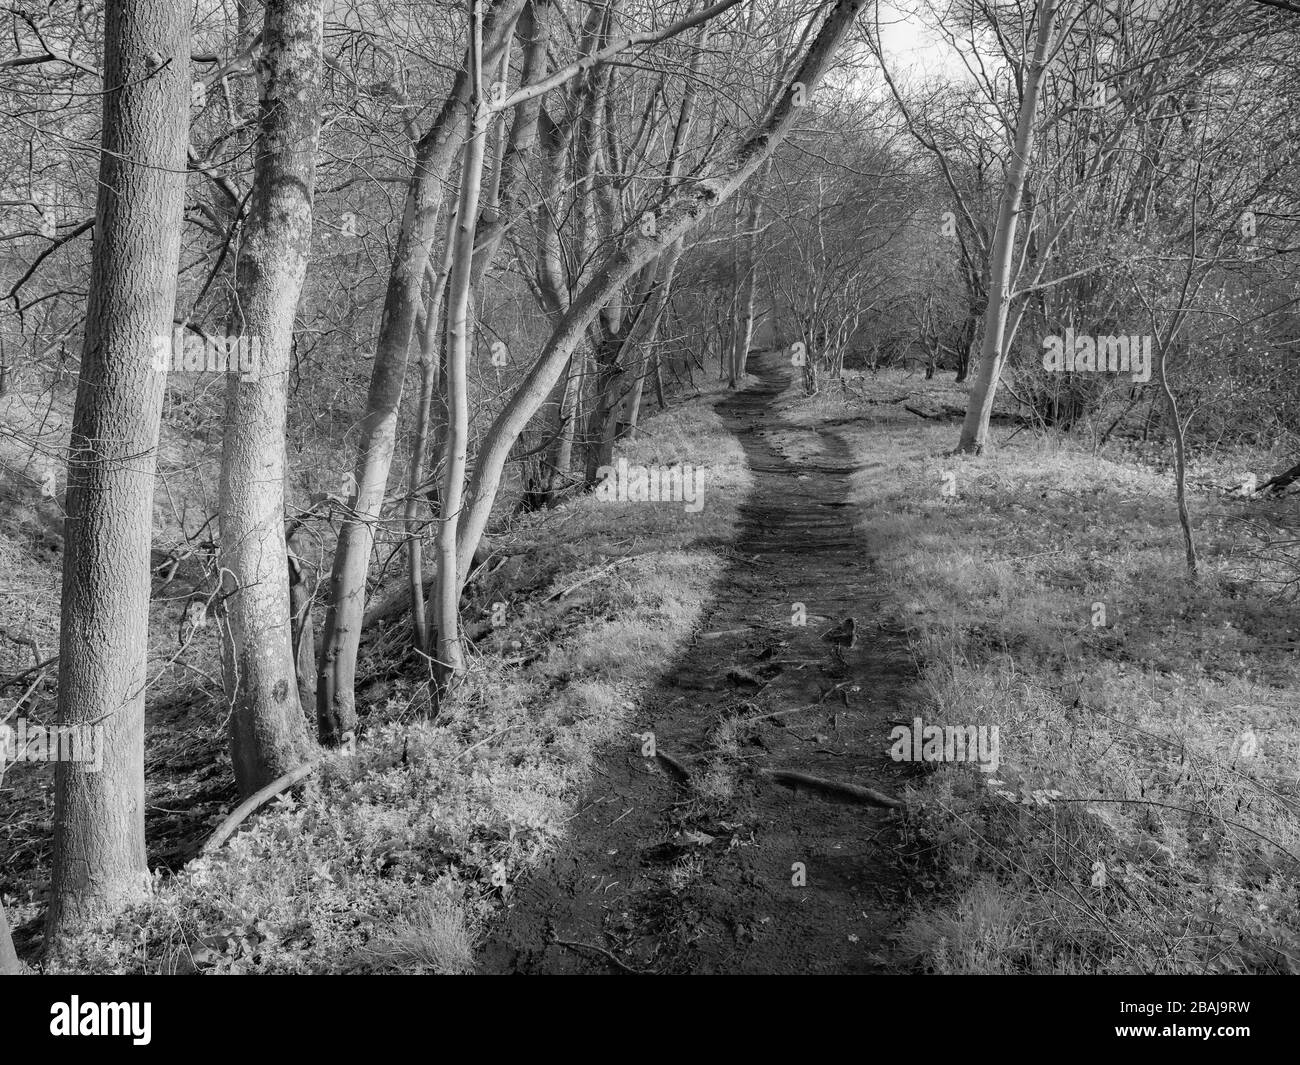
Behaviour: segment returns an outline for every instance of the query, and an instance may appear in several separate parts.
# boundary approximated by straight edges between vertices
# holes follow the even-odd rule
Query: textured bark
[[[311,611],[312,591],[307,582],[307,570],[291,552],[288,557],[289,601],[291,632],[300,713],[315,705],[315,631]]]
[[[446,387],[447,405],[447,429],[444,453],[444,474],[436,546],[438,567],[430,609],[430,627],[436,639],[433,655],[435,678],[441,688],[463,668],[458,611],[461,582],[456,553],[456,521],[460,511],[469,447],[467,367],[472,338],[471,287],[475,241],[487,130],[487,114],[482,93],[482,27],[479,0],[470,0],[472,25],[469,60],[470,92],[467,108],[471,114],[469,134],[465,149],[458,203],[455,242],[447,304],[448,334]]]
[[[443,403],[441,392],[441,362],[443,349],[440,339],[440,328],[453,244],[449,233],[441,267],[433,279],[420,338],[421,348],[420,399],[409,467],[407,498],[403,515],[407,538],[407,573],[411,602],[415,646],[423,652],[429,648],[428,628],[425,613],[423,562],[423,540],[418,519],[421,496],[425,494],[428,455],[441,453],[442,431],[434,431],[431,448],[430,432],[433,427],[435,408]],[[445,409],[437,412],[439,430],[445,425]]]
[[[677,264],[684,250],[684,242],[679,240],[664,256],[659,268],[658,280],[643,312],[644,324],[639,337],[632,337],[632,346],[644,353],[633,361],[628,371],[632,379],[630,385],[621,390],[621,413],[610,425],[613,439],[635,439],[645,381],[655,359],[655,350],[661,323],[671,295]]]
[[[748,232],[745,239],[745,257],[734,344],[732,379],[742,378],[745,372],[748,352],[752,341],[755,311],[757,271],[756,253],[757,249],[757,232],[761,219],[761,200],[755,195],[748,219]]]
[[[655,283],[656,263],[652,261],[644,266],[637,287],[639,293],[634,302],[637,310],[617,327],[593,322],[591,332],[596,334],[597,339],[593,346],[596,371],[596,387],[586,429],[585,483],[589,486],[596,483],[599,469],[611,462],[616,428],[614,414],[621,401],[620,387],[626,365],[625,353],[634,350],[644,337],[649,320],[647,313],[657,289]]]
[[[13,944],[5,912],[2,903],[0,903],[0,975],[18,975],[20,971],[20,965]]]
[[[221,537],[220,546],[225,611],[222,621],[224,686],[229,713],[230,756],[240,796],[246,797],[295,768],[309,756],[310,748],[299,696],[284,529],[285,431],[294,320],[310,255],[316,152],[320,132],[323,22],[320,0],[267,0],[258,81],[262,88],[251,207],[236,271],[239,334],[261,341],[261,363],[248,380],[231,373],[227,384],[225,433],[220,488]]]
[[[551,432],[555,439],[544,466],[545,474],[544,494],[548,505],[554,501],[570,471],[577,418],[577,401],[582,378],[582,364],[585,360],[585,351],[572,355],[566,364],[562,378],[553,392],[555,412]],[[574,359],[579,360],[578,372],[574,370]]]
[[[596,393],[587,431],[588,452],[584,478],[589,486],[595,483],[599,469],[611,462],[614,443],[622,427],[616,413],[622,406],[627,392],[626,377],[630,369],[635,374],[631,389],[638,409],[644,374],[643,366],[630,367],[626,356],[653,345],[672,282],[676,264],[684,249],[684,242],[679,239],[664,253],[660,262],[652,261],[642,269],[633,323],[614,316],[601,329],[599,321],[595,329],[597,340],[593,345],[597,364]],[[696,115],[698,95],[698,85],[712,24],[704,23],[692,55],[665,174],[664,190],[669,193],[680,184],[686,151]],[[606,229],[613,232],[613,220],[610,216]]]
[[[151,366],[156,338],[171,338],[184,199],[190,87],[189,49],[190,9],[174,0],[115,0],[106,6],[102,135],[95,228],[84,345],[70,441],[62,587],[58,718],[61,725],[99,726],[102,768],[62,761],[56,767],[54,853],[46,945],[56,952],[64,936],[147,895],[150,888],[144,841],[144,723],[152,513],[158,438],[166,378]]]
[[[988,304],[985,313],[982,349],[957,451],[978,454],[986,448],[992,410],[1005,353],[1003,349],[1010,303],[1012,264],[1017,228],[1028,165],[1033,146],[1034,121],[1040,87],[1048,61],[1057,0],[1040,0],[1038,30],[1034,55],[1025,79],[1015,138],[1004,181],[997,225],[989,260]]]

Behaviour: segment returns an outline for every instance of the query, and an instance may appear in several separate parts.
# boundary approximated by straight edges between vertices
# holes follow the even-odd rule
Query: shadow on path
[[[757,383],[723,401],[718,408],[742,444],[755,482],[701,633],[643,700],[634,717],[638,732],[653,732],[657,748],[689,767],[695,787],[680,781],[656,759],[643,757],[639,739],[605,755],[563,845],[525,882],[479,954],[479,970],[488,973],[853,973],[884,971],[889,935],[900,919],[908,891],[897,859],[896,818],[884,808],[846,805],[772,783],[758,769],[785,769],[900,793],[910,768],[888,759],[890,720],[911,716],[902,706],[916,681],[903,634],[876,622],[883,598],[873,591],[872,546],[854,529],[849,494],[853,458],[848,443],[832,430],[792,426],[781,414],[793,388],[791,368],[778,352],[765,352],[749,358]],[[850,614],[858,621],[858,645],[837,656],[820,635]],[[717,727],[722,719],[808,706],[741,730],[738,750]],[[796,603],[805,605],[807,624],[795,625]]]

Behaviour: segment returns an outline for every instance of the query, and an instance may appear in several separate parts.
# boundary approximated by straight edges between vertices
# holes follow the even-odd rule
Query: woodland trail
[[[654,733],[656,746],[698,776],[718,754],[716,725],[730,715],[756,716],[809,705],[741,732],[740,752],[723,761],[735,771],[735,793],[727,803],[704,802],[661,761],[643,756],[639,739],[606,754],[563,843],[517,891],[479,955],[481,973],[861,973],[887,971],[888,935],[897,926],[910,892],[897,856],[897,818],[884,808],[845,804],[776,784],[760,770],[790,770],[899,794],[911,767],[890,761],[888,736],[915,681],[903,634],[876,623],[882,597],[873,590],[873,546],[854,528],[848,494],[853,462],[849,447],[833,428],[793,427],[782,415],[795,383],[787,360],[771,352],[751,355],[749,369],[758,381],[718,406],[743,446],[755,480],[726,572],[706,613],[703,630],[636,709],[636,731]],[[820,636],[847,615],[857,618],[858,644],[838,658]],[[807,624],[791,623],[797,602],[806,605]],[[806,884],[796,885],[796,862],[806,870]]]

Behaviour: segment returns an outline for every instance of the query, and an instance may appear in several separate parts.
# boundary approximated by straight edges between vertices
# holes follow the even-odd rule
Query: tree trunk
[[[469,76],[462,69],[433,127],[419,140],[387,288],[364,417],[361,422],[356,473],[357,495],[340,529],[331,577],[318,674],[317,713],[321,741],[332,746],[343,742],[355,730],[355,682],[370,556],[394,453],[397,422],[410,347],[443,192],[464,131]],[[491,15],[495,48],[490,48],[484,62],[494,63],[526,0],[497,0]]]
[[[646,264],[692,230],[746,183],[783,140],[796,116],[801,99],[812,94],[851,29],[864,0],[837,0],[763,127],[738,146],[725,173],[700,177],[673,193],[661,207],[656,235],[635,237],[629,244],[610,251],[560,320],[529,371],[484,436],[462,512],[456,516],[458,526],[457,551],[463,573],[485,530],[512,445],[549,393],[589,325],[602,308]]]
[[[441,431],[434,433],[433,448],[430,447],[430,431],[435,405],[443,405],[441,373],[442,347],[440,339],[444,299],[453,245],[450,230],[444,244],[445,252],[442,264],[433,281],[425,312],[424,328],[421,333],[421,387],[415,434],[410,460],[406,502],[404,509],[404,526],[407,539],[408,585],[411,595],[414,647],[427,652],[429,645],[423,571],[423,536],[417,520],[427,472],[427,458],[430,453],[439,454],[443,443]],[[445,406],[439,413],[439,431],[445,426]],[[454,215],[448,226],[454,225]]]
[[[645,312],[649,317],[643,335],[637,345],[646,353],[634,364],[634,378],[629,396],[624,400],[624,415],[618,420],[616,438],[635,439],[641,403],[646,377],[656,365],[656,345],[662,319],[666,311],[675,278],[676,267],[684,249],[684,242],[679,240],[664,256],[659,283],[652,296],[650,305]]]
[[[21,973],[21,967],[15,951],[2,901],[0,904],[0,976],[17,975]]]
[[[1186,447],[1184,426],[1181,419],[1178,404],[1168,376],[1168,340],[1156,339],[1160,346],[1158,372],[1162,393],[1165,399],[1174,444],[1176,506],[1184,542],[1186,567],[1190,580],[1195,581],[1198,575],[1198,557],[1186,499]]]
[[[105,7],[102,142],[84,345],[69,450],[61,614],[58,718],[60,725],[97,729],[101,766],[61,761],[56,766],[53,867],[46,945],[56,951],[63,936],[148,895],[150,885],[144,841],[144,719],[150,588],[150,552],[155,468],[166,377],[152,366],[156,343],[171,341],[184,203],[191,84],[189,60],[190,8],[170,0],[121,0]]]
[[[745,245],[744,277],[735,338],[733,378],[739,380],[746,372],[747,357],[753,335],[757,266],[756,260],[757,242],[757,231],[761,218],[761,201],[755,196],[750,210]]]
[[[430,628],[435,635],[434,674],[440,690],[445,691],[452,678],[464,669],[459,627],[459,600],[462,581],[457,563],[456,530],[464,488],[469,445],[467,367],[472,338],[470,299],[475,239],[488,119],[482,92],[482,14],[479,0],[470,0],[471,42],[469,53],[470,91],[467,105],[470,115],[457,209],[456,242],[452,263],[447,312],[448,336],[446,388],[447,404],[447,429],[444,456],[444,477],[436,544],[438,568],[430,610]]]
[[[579,352],[571,357],[565,368],[562,381],[556,386],[555,415],[552,430],[555,440],[546,462],[546,482],[544,488],[547,505],[552,505],[564,480],[570,472],[577,414],[576,408],[577,394],[581,384],[581,374],[574,372],[573,359],[585,360],[585,353]]]
[[[975,342],[978,319],[973,313],[965,320],[958,340],[955,383],[964,383],[967,379],[972,362],[973,346]]]
[[[1040,87],[1048,61],[1057,0],[1040,0],[1038,32],[1034,56],[1026,76],[1014,143],[1006,171],[997,224],[989,261],[988,301],[985,313],[982,350],[970,396],[957,451],[978,454],[986,448],[990,420],[1005,353],[1003,349],[1010,301],[1012,264],[1018,219],[1033,141],[1035,115]]]
[[[297,767],[309,756],[310,747],[299,696],[284,529],[285,434],[294,320],[310,256],[316,155],[321,120],[322,12],[319,0],[267,0],[258,81],[262,93],[251,206],[236,272],[239,336],[260,342],[260,362],[250,381],[231,373],[227,385],[226,421],[220,485],[223,661],[232,768],[243,799]]]
[[[314,624],[311,612],[312,590],[307,583],[306,570],[299,559],[289,552],[288,556],[289,600],[292,642],[300,710],[315,706],[315,639]]]

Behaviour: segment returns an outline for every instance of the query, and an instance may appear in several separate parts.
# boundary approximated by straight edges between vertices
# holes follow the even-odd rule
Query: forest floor
[[[911,888],[894,856],[899,843],[896,814],[888,808],[846,802],[774,782],[763,770],[788,771],[896,792],[912,767],[890,760],[888,735],[896,719],[909,717],[908,701],[917,676],[902,631],[880,621],[881,598],[871,561],[876,546],[860,534],[850,515],[852,448],[832,425],[805,432],[784,418],[798,385],[787,356],[770,351],[749,360],[758,384],[726,398],[718,407],[744,450],[754,483],[740,510],[741,525],[696,638],[638,703],[632,738],[600,762],[595,781],[562,846],[520,887],[507,919],[494,930],[480,956],[481,971],[539,973],[629,972],[844,973],[877,971],[886,963],[887,937],[909,905]],[[849,616],[856,621],[857,643],[849,648],[821,638]]]
[[[397,571],[377,583],[359,669],[362,728],[355,757],[331,753],[298,792],[266,808],[215,855],[196,854],[233,802],[214,629],[182,641],[177,620],[202,571],[193,560],[154,590],[146,744],[146,833],[154,896],[87,937],[62,971],[175,973],[420,972],[868,972],[1011,973],[1300,972],[1300,741],[1292,695],[1300,682],[1295,493],[1248,497],[1224,488],[1293,464],[1292,448],[1204,447],[1193,454],[1188,497],[1202,565],[1196,581],[1186,575],[1166,449],[1133,433],[1101,447],[1085,425],[1066,437],[999,416],[989,455],[953,456],[965,386],[905,369],[854,370],[805,397],[787,360],[765,352],[737,392],[705,370],[617,450],[629,464],[703,470],[704,506],[575,495],[553,510],[521,512],[507,498],[489,544],[494,561],[463,606],[467,625],[491,630],[473,643],[474,667],[441,717],[428,721],[428,663],[413,651]],[[59,541],[35,476],[0,481],[0,670],[14,674],[0,714],[53,719],[54,670],[34,667],[56,647]],[[0,887],[21,955],[38,965],[53,825],[50,766],[11,765],[0,783]],[[993,761],[897,747],[914,722],[991,734]],[[773,779],[781,770],[876,790],[903,802],[902,811],[847,802]],[[857,624],[852,648],[821,639],[850,616]]]
[[[784,361],[771,352],[749,362],[758,383],[715,404],[743,450],[749,475],[731,540],[718,549],[729,562],[681,653],[636,695],[630,735],[605,753],[561,842],[515,884],[504,916],[486,928],[477,963],[483,973],[770,972],[1108,973],[1300,972],[1300,744],[1291,695],[1300,680],[1294,600],[1295,495],[1245,497],[1231,487],[1291,465],[1288,454],[1215,447],[1198,451],[1189,471],[1189,495],[1201,566],[1195,580],[1186,573],[1166,448],[1131,435],[1100,448],[999,416],[988,456],[953,456],[965,390],[951,381],[896,371],[852,374],[805,398]],[[947,749],[895,762],[892,736],[915,722],[991,734],[993,759],[955,758]],[[779,787],[764,771],[783,770],[874,788],[904,800],[903,814]],[[858,643],[840,656],[820,636],[850,615],[857,620]],[[690,774],[687,781],[648,751],[647,737]],[[707,453],[683,438],[680,453]]]

